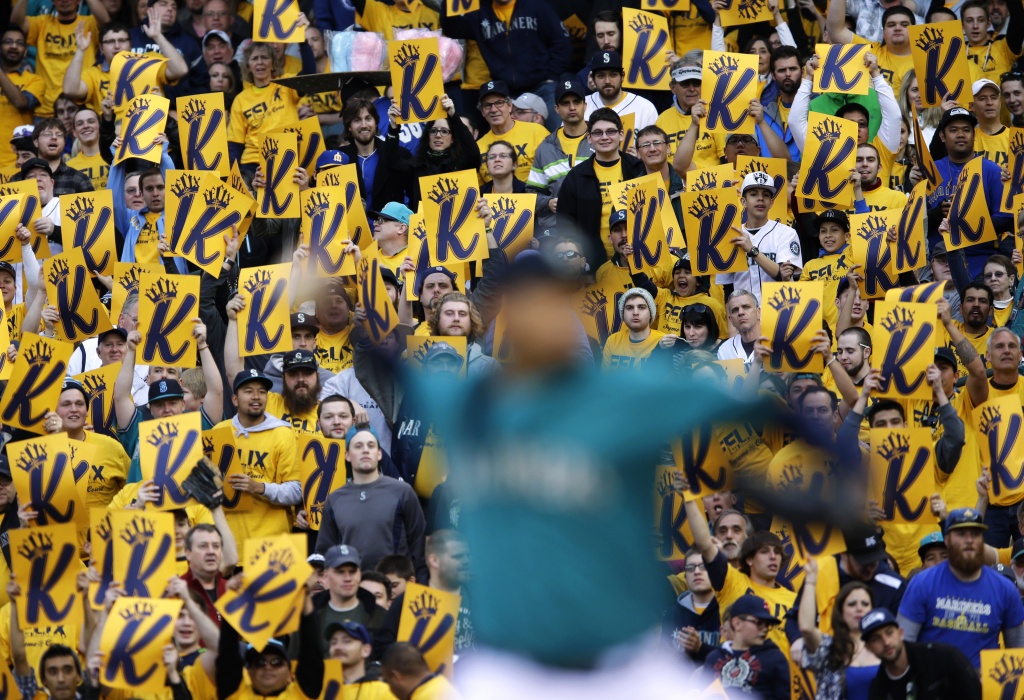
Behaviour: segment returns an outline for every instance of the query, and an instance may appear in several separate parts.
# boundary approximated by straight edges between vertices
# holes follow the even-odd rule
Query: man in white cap
[[[972,109],[978,122],[975,132],[975,152],[994,162],[1002,168],[1009,168],[1009,160],[1011,131],[1000,119],[1002,104],[1000,88],[995,82],[987,78],[981,78],[972,84],[973,102]]]
[[[768,218],[768,213],[780,185],[769,174],[762,172],[751,172],[744,178],[741,191],[741,200],[745,213],[745,223],[731,242],[747,257],[748,269],[742,272],[720,274],[716,275],[716,283],[724,285],[732,285],[734,290],[749,290],[760,303],[763,282],[791,280],[802,265],[801,248],[797,232],[793,228]]]
[[[207,32],[203,37],[202,42],[203,58],[208,68],[213,63],[221,62],[229,65],[233,62],[234,53],[230,36],[223,30],[215,29]]]
[[[691,63],[687,60],[680,60],[672,63],[670,89],[674,96],[673,105],[659,114],[656,124],[668,134],[669,147],[674,152],[678,143],[689,129],[692,121],[691,110],[701,99],[702,71],[698,58],[698,63]],[[720,165],[725,149],[726,138],[724,134],[714,134],[702,130],[694,148],[693,162],[697,168],[707,168]]]
[[[530,122],[543,125],[548,117],[548,109],[542,98],[535,94],[531,93],[524,93],[512,101],[512,112],[515,120],[525,122]]]
[[[618,303],[620,316],[624,327],[607,338],[603,354],[603,368],[608,369],[628,369],[639,368],[647,359],[665,334],[652,329],[657,308],[651,295],[644,289],[637,287],[625,292],[620,298]]]

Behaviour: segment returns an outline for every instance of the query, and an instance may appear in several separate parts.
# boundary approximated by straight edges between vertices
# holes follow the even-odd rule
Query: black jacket
[[[918,643],[904,642],[908,657],[909,665],[907,675],[897,681],[891,681],[881,665],[869,689],[869,700],[904,700],[912,695],[918,699],[937,700],[982,700],[980,679],[968,658],[956,647],[940,643]],[[908,683],[913,683],[913,692],[907,692]]]
[[[418,178],[425,176],[456,172],[464,170],[478,170],[480,163],[479,148],[470,131],[460,117],[447,119],[453,140],[453,146],[443,152],[433,153],[429,147],[430,134],[424,133],[420,142],[417,153],[410,162],[412,192],[410,196],[409,208],[415,211],[422,196],[420,192]]]
[[[702,664],[711,652],[721,644],[720,635],[721,623],[720,609],[717,599],[713,597],[703,612],[697,612],[691,591],[684,591],[676,600],[673,607],[667,611],[662,626],[662,635],[664,642],[697,664]],[[688,627],[698,632],[702,646],[694,653],[684,650],[673,638],[674,633]]]
[[[584,243],[586,257],[591,269],[597,270],[608,258],[601,237],[602,197],[594,166],[595,155],[578,164],[566,175],[559,191],[557,214],[557,223],[560,234],[578,234]],[[623,180],[632,180],[646,175],[646,169],[642,161],[624,152],[620,152]]]
[[[378,139],[376,145],[378,155],[372,192],[368,191],[363,180],[362,171],[354,142],[339,149],[348,156],[350,163],[356,163],[360,190],[365,200],[365,206],[368,211],[379,211],[389,202],[403,202],[415,195],[412,184],[411,169],[412,154],[399,143],[397,130],[389,132],[386,139]]]

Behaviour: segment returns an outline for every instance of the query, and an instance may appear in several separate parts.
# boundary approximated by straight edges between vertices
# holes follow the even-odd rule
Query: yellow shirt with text
[[[275,129],[298,121],[298,108],[300,97],[296,91],[272,83],[262,88],[246,83],[244,88],[236,97],[232,105],[228,127],[228,141],[241,143],[245,146],[241,162],[245,164],[253,164],[261,162],[260,148],[262,143],[263,135]]]
[[[408,3],[417,6],[412,11],[406,12],[399,9],[393,4],[383,2],[379,0],[366,0],[362,14],[357,13],[356,20],[359,25],[368,31],[382,33],[388,41],[394,40],[394,29],[430,29],[435,30],[439,28],[439,14],[422,3]]]
[[[352,366],[352,349],[350,338],[352,327],[351,322],[344,330],[332,335],[322,330],[317,334],[317,360],[319,367],[334,373],[338,373]]]
[[[883,186],[871,190],[863,192],[863,197],[870,211],[879,211],[893,209],[901,209],[905,207],[907,201],[907,197],[905,193]]]
[[[120,443],[112,438],[89,431],[85,432],[86,443],[99,449],[95,464],[91,465],[85,477],[87,481],[86,491],[88,495],[84,505],[88,508],[106,507],[125,484],[131,460]]]
[[[517,160],[515,177],[525,183],[528,179],[530,171],[533,165],[534,156],[537,148],[549,134],[548,130],[542,125],[523,121],[514,121],[513,126],[507,133],[496,135],[490,131],[479,138],[477,143],[481,157],[481,164],[479,175],[481,183],[489,182],[491,178],[487,172],[486,163],[487,148],[495,141],[506,141],[514,147]]]
[[[728,322],[725,308],[719,301],[705,294],[701,293],[688,296],[680,296],[667,289],[659,289],[656,304],[658,312],[656,323],[657,329],[666,334],[672,334],[683,337],[683,330],[681,318],[682,313],[685,308],[696,304],[703,304],[710,309],[719,328],[718,339],[723,340],[729,337],[728,328]]]
[[[70,168],[83,172],[92,182],[97,191],[102,190],[107,188],[107,182],[110,166],[99,154],[88,156],[80,153],[80,154],[66,161],[66,165]]]
[[[269,392],[267,400],[266,412],[291,424],[296,434],[304,433],[313,434],[319,433],[317,418],[317,411],[315,407],[303,414],[290,414],[285,405],[283,396],[275,392]]]
[[[604,245],[606,253],[610,259],[614,254],[609,238],[610,229],[608,223],[613,207],[611,195],[611,186],[623,182],[621,160],[610,166],[604,166],[594,157],[593,163],[600,190],[602,203],[600,238]]]
[[[751,593],[760,597],[766,601],[770,614],[783,621],[786,614],[795,602],[796,592],[778,585],[766,586],[755,583],[750,577],[731,566],[728,566],[725,580],[721,589],[716,594],[723,620],[726,619],[727,610],[737,599],[746,594]],[[788,657],[789,651],[789,643],[785,633],[784,626],[780,624],[771,629],[768,636]]]
[[[4,140],[9,142],[15,128],[19,126],[29,125],[33,123],[33,111],[21,111],[12,106],[6,95],[0,91],[0,135],[3,135]],[[45,95],[45,82],[42,77],[26,69],[20,72],[12,71],[6,73],[7,77],[20,91],[32,94],[41,105]],[[12,148],[6,142],[0,150],[0,167],[9,167],[15,164],[16,156]]]
[[[79,23],[83,23],[85,33],[91,34],[94,39],[99,36],[98,27],[95,17],[78,15],[72,22],[65,23],[60,21],[52,14],[27,17],[28,29],[27,44],[37,50],[36,61],[37,71],[44,81],[44,94],[40,96],[40,104],[35,111],[35,117],[54,117],[54,101],[62,93],[64,75],[77,49],[75,29]]]
[[[665,334],[655,330],[651,330],[647,338],[639,342],[634,342],[630,339],[629,330],[624,329],[610,335],[605,345],[603,353],[603,368],[608,369],[629,369],[640,368]]]
[[[1005,37],[975,47],[967,46],[968,64],[972,83],[983,78],[987,78],[1001,84],[1000,76],[1009,71],[1019,55],[1010,50]]]
[[[1011,131],[1008,127],[1004,126],[995,134],[989,135],[984,133],[980,128],[975,128],[974,156],[981,155],[997,164],[1001,168],[1009,168],[1010,143]]]
[[[848,256],[851,248],[847,247],[836,253],[824,255],[806,262],[800,276],[802,280],[822,280],[824,286],[823,297],[823,318],[831,329],[834,337],[838,319],[838,309],[835,304],[839,282],[846,277],[849,270],[850,260]]]

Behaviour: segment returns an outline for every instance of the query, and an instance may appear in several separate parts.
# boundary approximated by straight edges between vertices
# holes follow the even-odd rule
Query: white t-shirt
[[[749,365],[753,360],[753,350],[749,354],[745,352],[742,342],[742,336],[737,334],[724,341],[719,347],[717,351],[717,359],[722,360],[740,359]]]
[[[788,262],[802,269],[802,259],[800,242],[796,230],[776,221],[770,220],[755,233],[751,233],[745,226],[742,230],[745,234],[751,237],[753,244],[764,255],[778,264]],[[732,284],[735,290],[749,290],[761,303],[763,283],[775,281],[755,262],[748,257],[748,270],[743,272],[716,274],[716,282],[721,285]]]
[[[616,105],[609,107],[621,117],[627,114],[634,114],[634,128],[636,132],[648,126],[655,124],[659,115],[653,104],[647,99],[622,90],[622,98]],[[585,98],[586,108],[584,119],[589,120],[591,114],[596,110],[607,106],[601,101],[599,93],[595,92]]]

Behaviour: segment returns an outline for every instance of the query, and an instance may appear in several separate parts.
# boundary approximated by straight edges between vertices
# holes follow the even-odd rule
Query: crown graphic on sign
[[[139,287],[140,275],[138,269],[134,267],[130,267],[125,273],[118,278],[119,285],[127,292],[137,292]]]
[[[925,27],[915,43],[918,48],[926,52],[939,48],[943,44],[944,32],[934,27]]]
[[[86,390],[91,401],[107,389],[106,383],[102,376],[90,374],[85,376],[82,383]]]
[[[799,304],[801,297],[798,289],[791,287],[785,287],[776,291],[772,297],[768,302],[771,307],[780,313],[785,309],[793,309]]]
[[[219,185],[213,188],[205,190],[203,194],[207,206],[218,211],[226,209],[231,202],[231,196],[227,188],[222,185]]]
[[[17,550],[20,555],[29,560],[46,557],[44,556],[53,550],[53,541],[51,536],[43,533],[32,533],[25,542],[20,545]]]
[[[144,295],[155,304],[163,302],[170,302],[177,294],[178,285],[172,281],[164,279],[160,279],[146,291]]]
[[[718,211],[718,200],[716,196],[708,195],[699,195],[688,209],[688,212],[697,219],[702,219],[711,216]]]
[[[630,194],[636,186],[636,183],[624,183],[623,189],[621,190],[617,199],[618,208],[625,209],[628,207],[630,199]]]
[[[704,171],[699,174],[692,182],[692,191],[705,191],[717,188],[718,184],[718,179],[716,174]]]
[[[664,498],[673,492],[672,476],[669,470],[664,470],[660,478],[656,484],[656,487],[659,497]]]
[[[267,270],[257,270],[248,278],[244,284],[244,289],[252,295],[259,291],[268,288],[272,281],[272,276]]]
[[[277,155],[279,151],[278,143],[276,139],[270,138],[269,137],[264,139],[261,149],[261,153],[264,160],[267,160],[273,156]]]
[[[154,613],[155,607],[150,603],[145,601],[141,601],[131,605],[120,611],[119,616],[127,622],[142,622],[149,618]]]
[[[174,424],[166,423],[161,423],[157,425],[155,430],[148,435],[146,439],[148,443],[156,447],[167,444],[171,444],[177,437],[179,433],[178,429]]]
[[[433,341],[427,340],[419,347],[413,352],[413,358],[422,364],[425,359],[428,351],[433,344]]]
[[[308,217],[312,218],[318,215],[325,216],[330,204],[330,199],[327,193],[312,191],[306,205],[305,212]]]
[[[751,173],[758,172],[762,172],[767,173],[769,169],[768,163],[757,160],[751,160],[748,165],[737,175],[742,178]]]
[[[1017,656],[1007,653],[1002,656],[989,670],[989,677],[1001,684],[1008,684],[1011,680],[1015,681],[1024,676],[1024,660]]]
[[[76,222],[90,215],[94,212],[94,204],[89,198],[80,197],[75,199],[67,209],[67,213],[70,219]]]
[[[979,427],[983,434],[987,435],[997,430],[1002,419],[999,407],[995,406],[985,406],[982,410],[979,422]]]
[[[126,118],[129,119],[148,110],[150,103],[150,99],[140,98],[126,113]]]
[[[290,549],[272,549],[268,556],[268,569],[279,575],[287,572],[294,562],[294,555]]]
[[[415,617],[419,619],[430,618],[436,614],[440,606],[440,600],[432,594],[425,591],[410,603],[410,609]]]
[[[581,305],[581,309],[583,313],[590,316],[594,316],[607,306],[608,302],[607,296],[603,291],[599,290],[590,290],[585,293]]]
[[[251,568],[253,566],[262,560],[264,555],[268,553],[272,548],[273,544],[270,540],[262,539],[258,548],[254,549],[249,558],[249,564]]]
[[[857,235],[866,240],[885,233],[888,227],[885,219],[877,216],[868,216],[857,231]]]
[[[400,48],[395,57],[394,62],[399,66],[403,68],[413,65],[420,59],[420,52],[418,48],[409,44],[403,44]]]
[[[801,487],[804,483],[804,473],[801,465],[793,464],[788,464],[783,467],[778,480],[779,487],[783,489],[796,488]]]
[[[120,538],[127,543],[132,546],[145,543],[153,539],[155,535],[155,528],[151,519],[140,516],[136,516],[130,521],[120,533]]]
[[[54,355],[52,349],[46,342],[39,340],[25,350],[23,356],[30,366],[43,366],[48,365]]]
[[[711,72],[718,76],[720,76],[733,73],[739,69],[739,62],[735,59],[728,55],[722,55],[713,61],[708,67]]]
[[[638,33],[651,32],[654,30],[654,25],[650,18],[645,14],[636,14],[629,24],[629,27]]]
[[[635,215],[643,211],[647,202],[647,198],[646,194],[642,188],[637,187],[632,190],[629,203],[629,211]]]
[[[908,309],[903,307],[899,307],[892,310],[882,319],[881,324],[886,331],[893,333],[898,330],[908,331],[912,329],[914,324],[914,313]]]
[[[205,105],[202,101],[196,100],[190,100],[182,111],[180,116],[184,121],[189,122],[196,120],[205,115],[206,111]]]
[[[416,225],[412,232],[414,236],[420,240],[425,240],[427,233],[424,219],[417,219]]]
[[[748,19],[754,18],[765,3],[761,0],[741,0],[738,4],[738,11],[741,16]]]
[[[1017,156],[1024,154],[1024,134],[1019,130],[1014,130],[1011,138],[1010,147],[1012,153]]]
[[[455,197],[459,194],[459,190],[457,181],[449,178],[440,178],[433,186],[428,195],[431,200],[438,204],[453,201]]]
[[[208,457],[213,454],[214,446],[214,442],[212,438],[203,435],[202,440],[204,454]]]
[[[16,466],[26,472],[30,472],[34,470],[41,470],[46,463],[48,454],[46,448],[41,445],[28,445],[16,461]]]
[[[189,174],[185,174],[172,184],[170,190],[177,198],[182,198],[188,195],[196,195],[199,191],[201,184],[200,178]]]
[[[819,140],[823,142],[829,142],[838,140],[842,136],[840,123],[832,119],[825,119],[817,126],[812,131],[814,136]]]
[[[55,258],[48,278],[49,282],[55,286],[66,281],[70,271],[69,267],[65,259],[61,258]]]
[[[104,541],[109,541],[112,533],[112,529],[110,521],[109,515],[105,515],[97,522],[95,530],[97,535]]]
[[[891,461],[897,457],[907,455],[910,450],[910,441],[905,436],[893,433],[886,437],[876,449],[878,454],[888,461]]]
[[[504,219],[512,216],[516,210],[516,206],[513,200],[506,197],[502,197],[497,200],[492,208],[493,218],[495,220]]]

